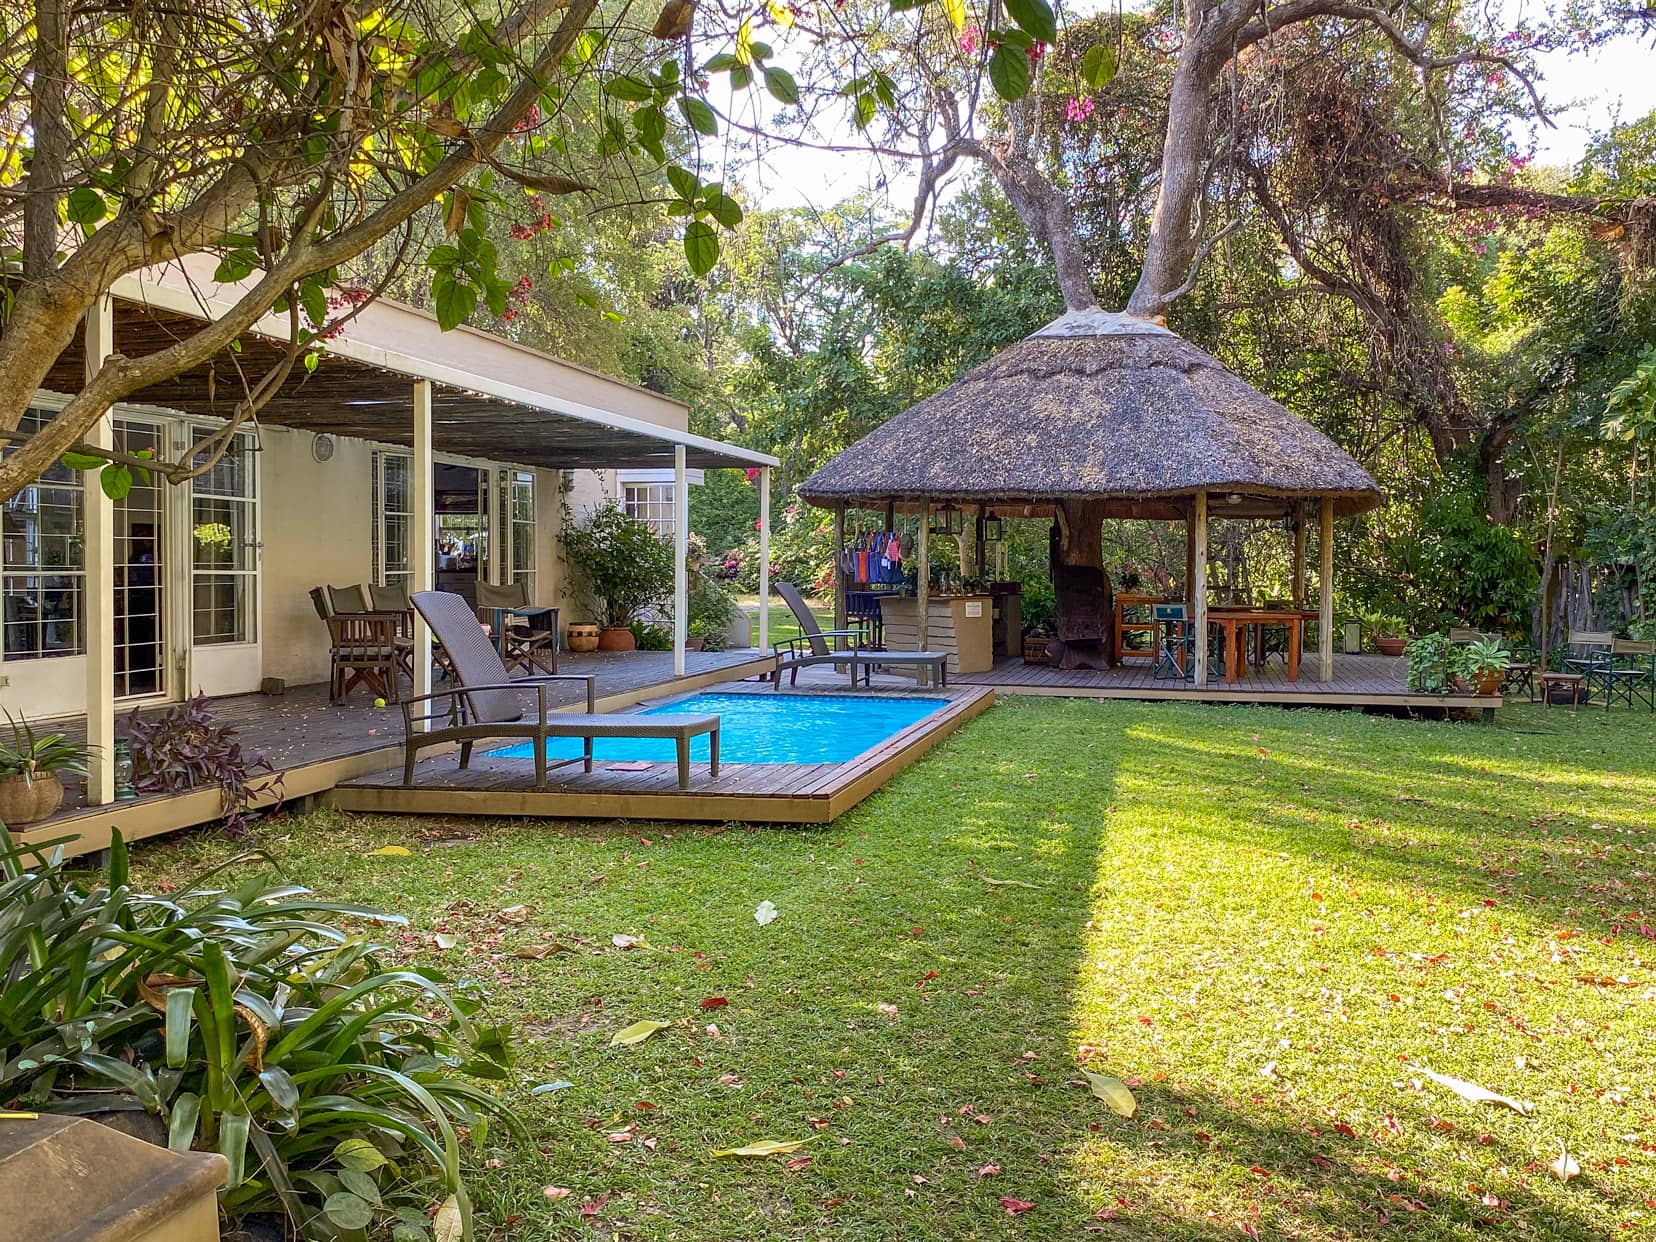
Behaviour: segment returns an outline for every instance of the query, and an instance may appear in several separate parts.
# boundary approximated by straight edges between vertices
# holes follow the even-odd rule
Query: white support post
[[[674,547],[675,563],[673,615],[674,619],[674,676],[683,677],[687,671],[685,654],[687,634],[688,590],[687,567],[689,526],[685,447],[681,444],[674,447]]]
[[[758,647],[761,652],[769,652],[770,570],[770,467],[760,467],[758,476],[759,498],[759,554],[758,579],[759,610],[758,631]]]
[[[413,515],[410,556],[412,592],[435,590],[436,533],[432,412],[432,386],[430,380],[416,380],[412,390],[412,429]],[[412,638],[414,649],[412,693],[417,696],[430,694],[432,689],[432,656],[430,630],[416,610]]]
[[[1208,680],[1208,619],[1207,596],[1208,534],[1208,497],[1205,491],[1195,493],[1192,515],[1193,529],[1191,539],[1191,580],[1190,584],[1192,627],[1194,636],[1190,657],[1194,660],[1194,686],[1199,689],[1206,687]]]
[[[919,521],[916,547],[917,569],[916,591],[917,609],[917,648],[921,651],[929,651],[929,579],[930,573],[929,550],[929,501],[922,501],[919,510]]]
[[[1320,542],[1319,611],[1319,680],[1326,682],[1333,681],[1334,635],[1333,572],[1334,556],[1334,503],[1332,497],[1323,497],[1321,503],[1319,533]]]
[[[116,737],[114,692],[115,635],[114,560],[114,504],[101,488],[96,470],[84,472],[84,531],[86,679],[85,696],[89,754],[86,799],[90,805],[107,805],[115,800],[115,749]],[[113,351],[113,298],[101,295],[85,318],[85,376],[90,382]],[[114,449],[113,418],[107,409],[83,439],[88,447]]]

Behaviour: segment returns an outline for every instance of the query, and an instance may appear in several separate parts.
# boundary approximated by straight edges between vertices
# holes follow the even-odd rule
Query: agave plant
[[[480,1080],[507,1077],[507,1032],[475,1025],[476,997],[431,973],[386,968],[383,949],[339,920],[398,925],[401,917],[313,898],[306,889],[272,880],[267,856],[249,852],[207,873],[178,895],[142,894],[129,885],[126,849],[116,834],[106,882],[88,885],[66,873],[60,851],[26,855],[8,842],[0,862],[0,1107],[72,1113],[145,1110],[165,1124],[168,1146],[220,1151],[231,1166],[219,1203],[230,1218],[278,1213],[297,1237],[350,1239],[387,1236],[403,1242],[431,1238],[430,1208],[451,1230],[470,1237],[470,1207],[462,1180],[461,1133],[481,1143],[492,1117],[522,1129]],[[231,873],[261,863],[258,875],[232,886]]]

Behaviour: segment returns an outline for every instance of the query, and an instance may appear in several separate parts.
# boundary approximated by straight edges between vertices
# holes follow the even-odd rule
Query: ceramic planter
[[[63,786],[55,774],[48,773],[35,776],[32,783],[20,775],[0,780],[0,820],[12,828],[44,820],[56,812],[63,801]]]
[[[597,650],[616,652],[633,651],[637,645],[630,627],[604,627],[598,635]]]
[[[1473,674],[1473,688],[1475,693],[1482,696],[1491,696],[1499,694],[1504,678],[1504,670],[1492,669]]]
[[[1375,636],[1374,641],[1377,649],[1381,655],[1392,657],[1398,657],[1402,655],[1407,644],[1407,639],[1401,638]]]
[[[598,648],[600,640],[600,626],[588,623],[571,623],[566,630],[566,645],[568,650],[574,653],[590,653]]]

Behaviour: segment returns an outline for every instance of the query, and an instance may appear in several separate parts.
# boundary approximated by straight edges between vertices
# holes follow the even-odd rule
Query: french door
[[[114,503],[114,567],[115,611],[114,694],[119,701],[169,697],[179,670],[168,643],[176,628],[171,609],[175,592],[169,589],[168,570],[175,561],[170,544],[175,525],[168,492],[173,488],[158,476],[135,475],[132,491]],[[166,424],[155,420],[121,416],[114,418],[114,445],[119,451],[135,456],[165,459],[170,451]]]

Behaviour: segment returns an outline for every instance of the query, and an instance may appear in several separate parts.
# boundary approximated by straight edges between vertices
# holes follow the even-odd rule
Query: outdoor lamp
[[[983,538],[986,543],[997,543],[1003,538],[1002,520],[999,516],[993,516],[983,519]]]
[[[931,535],[946,536],[959,536],[963,531],[963,512],[951,503],[946,503],[934,512],[934,516],[928,530]]]

